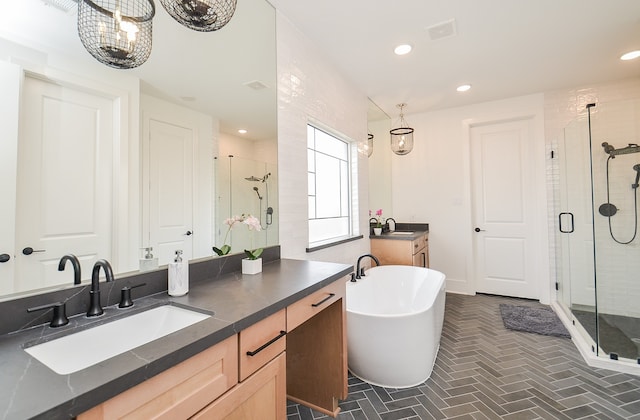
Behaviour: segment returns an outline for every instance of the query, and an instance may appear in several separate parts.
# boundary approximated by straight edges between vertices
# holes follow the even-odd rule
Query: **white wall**
[[[470,125],[486,122],[501,121],[523,117],[533,117],[536,154],[534,158],[536,189],[530,192],[541,205],[538,222],[544,231],[546,224],[546,196],[544,170],[543,95],[537,94],[468,106],[405,116],[407,121],[414,129],[414,149],[410,154],[403,156],[392,155],[392,190],[394,217],[398,222],[422,222],[429,223],[430,266],[447,274],[447,291],[472,294],[476,291],[471,266],[473,230],[471,217],[468,138]],[[547,239],[544,233],[537,238],[536,249],[540,257],[540,299],[546,303],[549,299],[550,282],[547,272]]]
[[[357,257],[370,251],[368,234],[362,239],[310,253],[304,251],[308,245],[308,220],[306,124],[310,121],[319,122],[358,142],[367,138],[367,115],[368,101],[366,96],[354,88],[354,84],[344,78],[300,31],[281,13],[277,11],[278,115],[278,156],[281,254],[283,258],[307,259],[355,264]],[[359,180],[359,197],[360,231],[367,233],[368,209],[368,185],[366,156],[358,156]]]

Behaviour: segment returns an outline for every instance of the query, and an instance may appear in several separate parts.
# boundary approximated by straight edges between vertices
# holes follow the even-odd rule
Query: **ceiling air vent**
[[[253,80],[255,81],[252,81],[244,83],[245,86],[247,86],[252,89],[257,90],[261,90],[267,88],[267,85],[262,82],[258,80]]]
[[[447,21],[437,24],[431,26],[426,29],[428,33],[430,40],[434,41],[455,36],[457,33],[456,29],[455,18]]]
[[[45,5],[51,6],[59,10],[69,14],[75,13],[77,12],[78,4],[76,0],[42,0]]]

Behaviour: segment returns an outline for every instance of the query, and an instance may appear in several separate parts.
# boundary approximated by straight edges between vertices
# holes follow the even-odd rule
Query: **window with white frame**
[[[312,125],[308,125],[307,135],[308,153],[308,197],[309,219],[309,247],[337,242],[350,237],[353,233],[351,181],[351,175],[353,167],[351,160],[352,148],[349,142]]]

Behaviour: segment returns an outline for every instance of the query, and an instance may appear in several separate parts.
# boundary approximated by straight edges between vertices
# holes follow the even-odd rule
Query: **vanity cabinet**
[[[346,331],[346,282],[349,278],[345,277],[323,288],[291,305],[287,309],[287,395],[290,400],[303,404],[325,414],[335,417],[339,411],[338,402],[347,398],[347,354]]]
[[[283,352],[245,381],[240,383],[231,390],[196,414],[192,419],[213,419],[236,420],[258,419],[263,420],[280,420],[286,418],[286,388],[285,383],[286,353]]]
[[[238,337],[234,335],[185,361],[122,393],[78,416],[79,420],[126,418],[164,418],[168,419],[187,418],[194,414],[238,383]]]
[[[347,374],[345,285],[348,278],[344,277],[299,300],[204,351],[78,416],[79,420],[115,418],[133,418],[262,419],[285,419],[287,398],[335,417],[339,411],[338,401],[347,397]]]
[[[371,253],[379,259],[381,265],[409,265],[429,268],[428,232],[425,232],[412,239],[404,238],[371,238]]]

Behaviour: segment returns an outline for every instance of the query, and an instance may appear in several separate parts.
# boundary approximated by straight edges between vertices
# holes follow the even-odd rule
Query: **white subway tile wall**
[[[367,115],[368,101],[366,95],[356,89],[354,83],[348,80],[334,68],[318,49],[282,14],[277,13],[278,113],[278,160],[280,200],[280,236],[281,254],[283,258],[310,259],[354,264],[359,255],[369,252],[370,247],[367,233],[363,239],[309,253],[305,251],[308,245],[307,178],[307,164],[306,131],[308,122],[316,122],[339,132],[356,142],[366,140],[367,132]],[[367,155],[358,155],[358,200],[353,207],[360,212],[366,211],[368,200],[368,169],[366,163]],[[368,233],[366,214],[360,214],[360,232]]]

